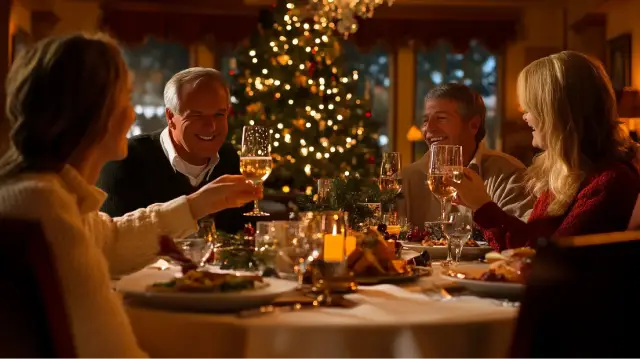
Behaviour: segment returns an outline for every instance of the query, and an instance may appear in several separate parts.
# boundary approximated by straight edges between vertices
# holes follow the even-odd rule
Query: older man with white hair
[[[187,195],[197,190],[202,186],[225,174],[240,174],[239,157],[233,146],[225,141],[228,130],[227,118],[230,106],[229,89],[219,71],[210,68],[194,67],[182,71],[174,75],[167,83],[164,91],[165,113],[168,126],[161,131],[132,137],[127,145],[129,153],[125,160],[108,163],[103,169],[97,185],[109,194],[101,210],[112,216],[118,216],[155,203],[161,203],[183,195]],[[214,215],[216,228],[231,233],[241,230],[248,221],[242,214],[253,208],[251,203],[244,207],[222,211]]]

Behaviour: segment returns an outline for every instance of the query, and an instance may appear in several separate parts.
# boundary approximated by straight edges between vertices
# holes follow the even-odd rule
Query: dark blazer
[[[128,148],[128,155],[124,160],[109,162],[103,168],[97,186],[109,194],[101,210],[113,217],[120,216],[140,208],[144,208],[152,204],[166,202],[181,196],[190,194],[196,191],[202,186],[226,174],[241,174],[239,166],[239,157],[236,151],[230,143],[224,143],[218,152],[220,159],[218,163],[200,185],[193,187],[186,176],[174,170],[161,145],[160,138],[161,130],[149,134],[136,136],[129,139]],[[230,233],[235,233],[243,228],[250,221],[242,214],[254,208],[251,202],[243,207],[224,210],[213,215],[217,229]]]

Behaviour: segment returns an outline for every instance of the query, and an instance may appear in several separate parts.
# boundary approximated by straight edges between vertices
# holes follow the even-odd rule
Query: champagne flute
[[[388,190],[392,190],[398,193],[400,192],[402,183],[401,182],[401,154],[398,152],[388,152],[383,154],[383,158],[381,168],[381,172],[379,182],[380,189],[383,191]]]
[[[463,176],[462,146],[452,145],[432,145],[430,151],[430,161],[428,171],[428,185],[433,194],[440,200],[441,206],[441,219],[443,222],[447,220],[446,216],[447,202],[451,200],[456,194],[456,189],[450,185],[451,181],[460,182]]]
[[[270,154],[270,133],[268,128],[260,126],[244,126],[243,131],[241,152],[240,159],[240,168],[243,175],[257,185],[261,185],[271,172],[272,168],[272,160]],[[247,216],[269,216],[269,214],[260,211],[258,205],[258,200],[255,199],[253,211],[243,214]]]

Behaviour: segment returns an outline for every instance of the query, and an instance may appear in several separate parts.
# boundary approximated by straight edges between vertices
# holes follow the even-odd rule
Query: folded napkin
[[[478,307],[482,308],[501,307],[509,308],[514,306],[508,305],[506,301],[498,299],[482,297],[467,294],[457,296],[452,293],[452,297],[433,295],[428,295],[422,292],[433,288],[425,288],[421,291],[410,290],[389,284],[378,285],[365,287],[360,287],[357,293],[351,294],[347,296],[348,298],[361,303],[377,304],[400,301],[405,302],[411,302],[417,304],[420,302],[426,303],[433,302],[450,304],[456,306],[461,305],[467,307]],[[434,289],[442,288],[439,286]]]
[[[152,264],[146,267],[148,269],[155,269],[160,270],[175,269],[179,268],[179,266],[175,264],[170,263],[164,259],[159,259],[159,260]]]

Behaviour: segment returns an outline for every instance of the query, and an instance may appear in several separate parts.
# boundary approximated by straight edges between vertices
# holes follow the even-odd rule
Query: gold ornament
[[[286,54],[282,54],[277,57],[277,60],[280,65],[286,65],[290,59],[290,56]]]
[[[247,112],[251,114],[254,114],[262,112],[262,104],[260,103],[252,103],[246,107]]]
[[[298,129],[303,130],[306,122],[304,119],[297,119],[292,121],[293,123]]]
[[[303,87],[306,85],[307,81],[307,77],[303,75],[298,73],[296,77],[295,78],[295,82],[298,86]]]

